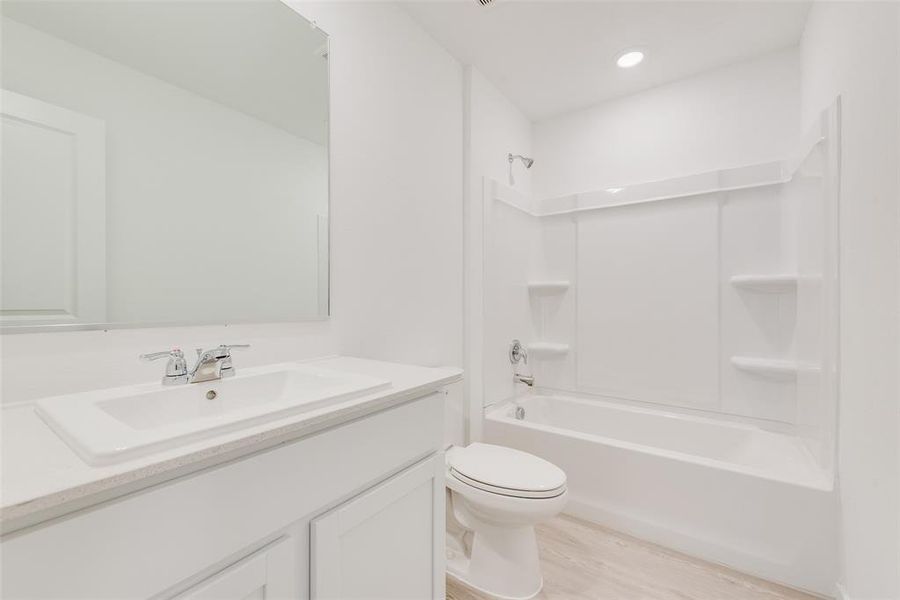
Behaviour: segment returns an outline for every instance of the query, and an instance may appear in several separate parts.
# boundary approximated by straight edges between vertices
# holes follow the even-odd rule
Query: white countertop
[[[275,420],[128,461],[106,466],[91,466],[81,460],[36,414],[32,402],[4,406],[0,423],[0,442],[2,446],[2,474],[0,478],[0,528],[6,533],[152,485],[283,443],[422,396],[461,379],[462,371],[455,368],[428,368],[345,357],[332,357],[301,362],[333,369],[387,378],[392,382],[390,387],[328,407]]]

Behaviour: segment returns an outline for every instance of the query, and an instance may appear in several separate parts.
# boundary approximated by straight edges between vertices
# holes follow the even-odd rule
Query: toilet
[[[559,514],[567,502],[566,474],[559,467],[534,455],[506,447],[480,443],[474,443],[465,447],[451,447],[446,453],[447,519],[447,571],[449,575],[477,591],[505,600],[522,600],[531,598],[539,593],[543,585],[534,526]]]

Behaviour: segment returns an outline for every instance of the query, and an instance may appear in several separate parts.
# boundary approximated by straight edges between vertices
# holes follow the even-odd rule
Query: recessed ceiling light
[[[630,68],[635,66],[642,62],[644,58],[644,53],[637,50],[630,50],[622,53],[617,57],[616,62],[619,67],[624,68]]]

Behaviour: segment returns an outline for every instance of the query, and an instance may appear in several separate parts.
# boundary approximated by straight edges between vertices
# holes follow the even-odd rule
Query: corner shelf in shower
[[[753,274],[735,275],[730,278],[730,283],[736,287],[762,293],[786,293],[795,291],[797,289],[798,275],[794,274],[773,274],[769,275]]]
[[[527,285],[529,292],[536,295],[553,295],[566,293],[570,286],[570,282],[565,280],[546,280],[542,281],[530,281]]]
[[[529,355],[535,358],[557,358],[566,355],[569,351],[569,344],[546,342],[533,342],[526,345]]]
[[[769,379],[785,381],[796,379],[798,372],[819,372],[819,367],[813,364],[784,359],[776,359],[741,356],[733,356],[730,361],[734,367],[750,374]]]

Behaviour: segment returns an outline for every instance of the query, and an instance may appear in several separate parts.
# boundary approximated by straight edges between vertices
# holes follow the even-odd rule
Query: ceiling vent
[[[477,0],[480,5],[485,6],[492,4],[494,0]]]

